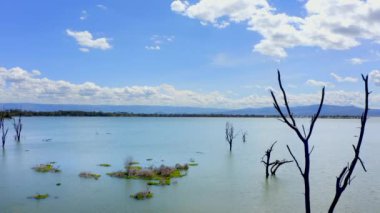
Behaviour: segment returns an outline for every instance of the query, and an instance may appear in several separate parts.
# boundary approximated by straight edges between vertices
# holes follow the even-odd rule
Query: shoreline
[[[112,112],[80,111],[30,111],[10,110],[2,111],[2,115],[8,118],[20,116],[25,117],[171,117],[175,118],[179,117],[210,118],[280,118],[280,115],[264,115],[244,114],[240,115],[230,114],[187,114],[175,113],[171,114],[163,113],[140,113],[118,112]],[[322,115],[318,118],[337,119],[359,119],[360,115],[355,116],[351,115]],[[308,118],[313,117],[310,115],[299,116],[295,115],[296,118]]]

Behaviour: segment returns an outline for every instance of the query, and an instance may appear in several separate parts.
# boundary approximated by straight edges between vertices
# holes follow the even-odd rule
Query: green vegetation
[[[187,174],[181,172],[188,169],[187,164],[183,165],[177,164],[176,167],[170,167],[163,165],[159,167],[153,167],[143,168],[140,166],[128,166],[125,171],[119,171],[108,173],[106,174],[112,177],[122,178],[129,179],[133,179],[150,180],[147,185],[170,185],[171,181],[171,178],[178,178],[182,177]]]
[[[91,172],[81,172],[79,175],[79,177],[90,179],[93,179],[98,180],[101,176],[100,174],[96,174]]]
[[[152,186],[152,185],[156,186],[160,186],[169,185],[171,184],[171,179],[169,178],[165,178],[167,179],[161,179],[157,181],[158,180],[150,181],[148,182],[147,185]]]
[[[132,161],[128,163],[130,164],[128,165],[136,165],[140,163],[136,161]]]
[[[189,165],[187,164],[182,164],[184,165],[178,164],[176,164],[175,167],[176,169],[181,170],[188,170],[189,169]]]
[[[192,162],[194,163],[190,163],[187,165],[192,166],[198,166],[198,163]]]
[[[149,190],[145,191],[139,192],[133,195],[131,195],[131,197],[136,199],[138,200],[142,200],[149,199],[153,197],[153,193],[150,191]]]
[[[49,163],[47,164],[41,164],[36,166],[31,169],[33,169],[37,172],[46,173],[48,172],[53,173],[57,173],[62,171],[57,168],[53,166],[53,163]]]
[[[45,199],[49,197],[49,194],[40,194],[38,193],[34,195],[30,198],[33,198],[37,200]]]
[[[111,165],[106,163],[101,163],[103,164],[99,164],[98,166],[105,167],[111,167]]]

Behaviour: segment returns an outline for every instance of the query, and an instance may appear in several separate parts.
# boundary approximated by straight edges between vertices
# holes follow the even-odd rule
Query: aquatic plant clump
[[[90,179],[93,179],[98,180],[101,176],[100,174],[96,174],[91,172],[81,172],[79,175],[79,177]]]
[[[153,197],[153,193],[150,191],[149,190],[145,191],[138,192],[135,194],[131,195],[131,197],[138,200],[142,200],[149,199]]]
[[[30,198],[38,200],[45,199],[49,197],[49,194],[40,194],[38,193],[30,197],[28,198]]]
[[[187,165],[192,166],[198,166],[198,163],[196,163],[192,162],[194,163],[190,163]]]
[[[61,170],[53,166],[53,163],[50,163],[46,164],[41,164],[34,167],[32,169],[36,171],[37,172],[46,173],[48,172],[53,173],[57,173],[61,172]]]
[[[188,166],[177,164],[176,167],[171,167],[163,165],[162,164],[159,168],[153,167],[143,168],[139,166],[131,166],[127,167],[126,171],[120,171],[108,173],[106,174],[112,177],[130,179],[155,180],[155,181],[148,182],[148,185],[170,185],[171,181],[170,179],[173,178],[178,178],[182,177],[186,175],[187,174],[180,171],[187,170]]]
[[[161,179],[157,181],[158,180],[154,181],[150,181],[146,184],[149,186],[153,186],[151,185],[156,186],[161,186],[170,185],[171,183],[171,179],[169,178],[165,179]]]
[[[189,165],[187,164],[182,164],[184,165],[178,164],[176,164],[175,167],[176,169],[181,170],[188,170],[189,169]]]
[[[111,165],[106,163],[101,163],[103,164],[99,164],[98,166],[103,167],[111,167]]]

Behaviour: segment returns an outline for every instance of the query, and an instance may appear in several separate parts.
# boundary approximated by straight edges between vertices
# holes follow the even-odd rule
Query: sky
[[[81,1],[65,0],[52,1],[46,0],[6,0],[0,2],[0,102],[23,103],[142,105],[194,106],[200,107],[238,108],[272,106],[269,90],[278,91],[277,69],[281,71],[284,86],[289,95],[291,105],[308,105],[318,103],[322,86],[326,86],[326,104],[363,106],[364,88],[361,74],[370,75],[371,108],[380,108],[380,51],[380,0],[216,0],[117,0],[109,1],[85,0]]]

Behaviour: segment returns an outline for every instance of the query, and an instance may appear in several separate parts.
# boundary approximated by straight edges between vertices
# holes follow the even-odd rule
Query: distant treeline
[[[248,114],[244,115],[226,114],[183,114],[177,113],[173,114],[151,113],[140,113],[118,112],[112,112],[90,111],[34,111],[12,110],[6,110],[1,112],[1,115],[4,117],[9,118],[17,116],[31,117],[34,116],[44,116],[55,117],[59,116],[76,117],[230,117],[253,118],[278,118],[278,115],[256,115]],[[360,116],[340,116],[342,115],[324,116],[323,115],[319,117],[326,118],[342,118],[353,119],[360,118]],[[309,116],[295,116],[298,117],[311,117]]]

